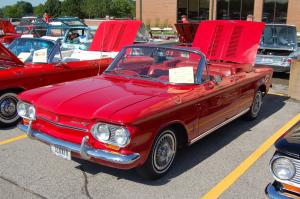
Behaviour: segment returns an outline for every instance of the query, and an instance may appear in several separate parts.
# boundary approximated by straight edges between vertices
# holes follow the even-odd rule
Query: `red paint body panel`
[[[6,62],[5,65],[11,65],[11,67],[4,69],[0,69],[0,91],[12,89],[25,90],[58,83],[88,77],[94,76],[103,72],[112,61],[112,58],[104,58],[104,59],[85,61],[69,62],[63,65],[57,66],[54,64],[27,64],[23,66],[15,66],[15,64]]]
[[[138,31],[141,26],[142,22],[138,20],[121,20],[115,21],[111,20],[113,21],[105,21],[99,24],[99,26],[95,34],[95,38],[92,42],[89,50],[92,51],[103,51],[108,52],[113,51],[117,52],[121,50],[124,46],[128,45],[133,44],[136,37]]]
[[[199,47],[209,60],[220,60],[233,62],[247,64],[254,64],[259,44],[260,37],[263,31],[264,23],[259,22],[239,21],[217,20],[212,23],[211,21],[205,21],[201,22],[198,29],[193,43],[193,47]]]
[[[9,62],[14,65],[23,66],[24,64],[20,59],[9,50],[0,43],[0,61],[3,62],[3,61],[5,62]]]
[[[2,30],[4,34],[5,35],[0,35],[0,43],[4,43],[9,44],[15,39],[20,37],[21,35],[16,33],[16,31],[13,25],[7,20],[0,20],[0,30]]]
[[[126,165],[97,160],[91,160],[105,165],[122,169],[129,169],[142,165],[147,159],[154,141],[159,132],[163,129],[173,124],[180,125],[186,130],[187,141],[189,145],[196,139],[212,128],[246,110],[251,106],[257,89],[263,86],[267,91],[271,85],[272,69],[266,68],[252,68],[242,55],[241,60],[247,63],[217,62],[211,61],[207,68],[209,76],[222,76],[222,81],[218,83],[209,80],[200,84],[180,85],[166,84],[146,79],[127,78],[123,76],[104,74],[100,76],[53,86],[34,89],[20,94],[19,99],[32,104],[36,107],[37,120],[32,123],[32,128],[59,139],[74,143],[80,144],[83,136],[89,136],[88,144],[97,149],[102,149],[123,154],[140,153],[140,158],[134,164]],[[91,135],[90,130],[96,122],[102,122],[124,126],[129,130],[131,142],[128,146],[118,149],[112,149],[105,144],[98,141]],[[73,126],[88,131],[84,133],[72,129],[66,130],[42,119],[53,121],[58,121],[54,119],[59,117],[59,125]],[[139,60],[145,63],[152,60],[147,60],[141,56],[134,60],[130,60],[130,66],[135,68],[140,65]],[[190,66],[195,63],[189,62],[185,66]],[[211,22],[213,27],[215,22]],[[254,47],[254,43],[250,38]]]

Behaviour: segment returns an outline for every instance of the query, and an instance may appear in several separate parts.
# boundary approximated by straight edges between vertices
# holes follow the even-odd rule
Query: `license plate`
[[[267,58],[263,58],[262,61],[265,62],[269,63],[273,63],[273,59]]]
[[[50,148],[52,153],[59,157],[69,160],[71,160],[71,153],[70,151],[63,148],[62,148],[55,146],[51,145]]]

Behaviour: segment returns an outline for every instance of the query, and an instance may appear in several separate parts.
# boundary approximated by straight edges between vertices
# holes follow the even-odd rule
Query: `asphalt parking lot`
[[[235,169],[279,129],[297,115],[300,111],[300,103],[281,95],[271,94],[265,97],[263,106],[260,116],[255,120],[250,122],[238,119],[201,140],[190,147],[182,149],[178,154],[173,168],[164,178],[154,181],[146,181],[137,176],[134,170],[126,171],[109,168],[79,160],[69,161],[59,158],[51,154],[48,146],[26,138],[22,132],[15,128],[7,129],[0,129],[0,198],[99,198],[103,199],[108,198],[199,198],[214,191],[214,186],[223,181],[227,187],[219,198],[265,198],[264,189],[267,184],[273,180],[269,172],[268,163],[274,152],[274,147],[269,148],[242,176],[224,182],[224,178],[231,172],[235,172]],[[272,93],[286,93],[287,82],[286,77],[275,77]]]

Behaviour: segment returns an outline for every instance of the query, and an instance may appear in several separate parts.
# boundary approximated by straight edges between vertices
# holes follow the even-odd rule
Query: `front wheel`
[[[143,166],[137,169],[138,174],[143,177],[147,179],[156,179],[161,177],[167,173],[172,165],[176,154],[177,148],[177,141],[176,136],[173,130],[171,129],[167,129],[163,131],[159,134],[159,135],[155,140],[154,144],[147,160]]]
[[[258,115],[261,109],[263,98],[262,92],[259,89],[256,93],[251,106],[249,111],[247,112],[245,116],[246,116],[246,119],[250,120],[254,120]]]
[[[18,100],[17,95],[18,94],[9,92],[10,93],[5,93],[1,95],[0,96],[0,127],[4,127],[13,126],[17,124],[19,120],[19,117],[17,113],[17,106]]]

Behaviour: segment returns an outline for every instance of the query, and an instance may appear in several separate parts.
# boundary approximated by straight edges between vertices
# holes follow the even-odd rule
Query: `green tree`
[[[56,17],[60,16],[61,10],[61,2],[58,0],[47,0],[44,5],[45,9],[45,13],[46,11],[50,17]]]
[[[34,7],[34,15],[41,17],[42,17],[45,11],[45,6],[42,4],[37,5],[39,6]]]
[[[23,1],[18,1],[16,4],[17,9],[18,13],[18,15],[22,16],[21,17],[25,15],[33,14],[33,7],[31,3]]]
[[[121,18],[125,17],[129,17],[132,18],[133,16],[132,10],[134,9],[133,2],[130,0],[112,0],[110,4],[109,14],[115,17]]]
[[[33,13],[33,8],[31,4],[31,3],[23,1],[19,1],[15,4],[10,6],[5,6],[3,9],[3,13],[4,17],[8,17],[19,18]]]
[[[23,17],[18,15],[18,10],[16,6],[5,6],[3,9],[3,13],[4,17],[9,17],[7,18],[13,17],[11,18],[16,18]]]
[[[85,17],[84,16],[83,12],[82,12],[81,8],[83,1],[84,0],[64,0],[61,5],[61,14],[65,16],[75,16],[81,18]]]
[[[99,18],[105,17],[108,13],[108,7],[106,1],[107,0],[83,0],[82,5],[82,9],[85,16],[89,18],[94,18],[101,17]]]

